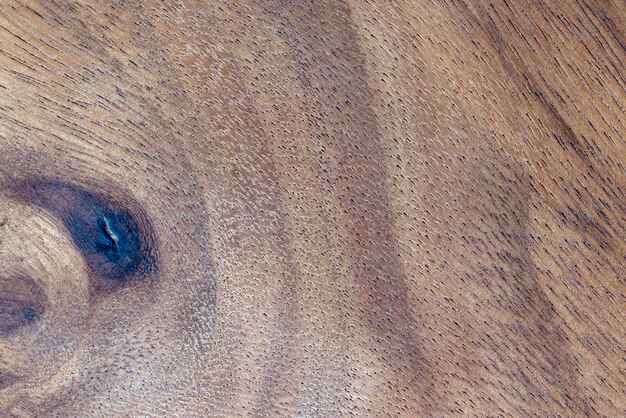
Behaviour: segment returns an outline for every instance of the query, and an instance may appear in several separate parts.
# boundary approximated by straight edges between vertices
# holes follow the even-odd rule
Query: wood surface
[[[142,0],[132,1],[2,0],[0,7],[0,417],[24,417],[454,416],[626,417],[626,36],[626,3],[622,0],[493,0],[296,1]]]

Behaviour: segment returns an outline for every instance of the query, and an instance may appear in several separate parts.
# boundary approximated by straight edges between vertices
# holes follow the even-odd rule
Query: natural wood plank
[[[621,1],[329,1],[46,1],[5,0],[0,9],[0,416],[626,416],[625,335],[626,91],[625,2]]]

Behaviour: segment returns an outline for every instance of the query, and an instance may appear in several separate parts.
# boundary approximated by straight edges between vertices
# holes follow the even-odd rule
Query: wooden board
[[[157,0],[119,1],[4,0],[0,5],[0,417],[287,416],[626,416],[626,88],[626,1],[562,1],[279,1]]]

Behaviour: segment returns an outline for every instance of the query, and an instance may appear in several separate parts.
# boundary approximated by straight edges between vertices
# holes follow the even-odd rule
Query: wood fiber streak
[[[297,75],[304,91],[304,100],[311,129],[319,148],[321,162],[318,171],[320,179],[332,185],[327,191],[335,195],[345,231],[337,233],[349,254],[349,268],[353,270],[355,292],[353,296],[359,306],[355,316],[368,329],[365,344],[378,362],[391,365],[383,382],[389,379],[396,381],[396,386],[379,388],[381,395],[400,406],[406,396],[413,397],[417,391],[428,393],[431,385],[427,361],[419,351],[418,325],[410,321],[412,314],[407,298],[403,272],[397,256],[395,238],[391,233],[393,219],[390,213],[389,200],[385,187],[387,180],[384,151],[381,145],[375,114],[369,102],[371,96],[365,66],[365,58],[359,48],[347,5],[340,2],[305,3],[299,4],[278,4],[268,9],[269,16],[276,19],[282,37],[290,49],[297,64]],[[421,393],[417,399],[429,399]],[[331,164],[336,168],[332,172],[328,169]]]
[[[626,1],[445,0],[387,1],[188,0],[91,1],[7,0],[0,4],[0,417],[277,416],[626,416],[626,282]]]

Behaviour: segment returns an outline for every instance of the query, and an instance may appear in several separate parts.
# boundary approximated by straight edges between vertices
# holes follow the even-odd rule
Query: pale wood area
[[[0,12],[0,417],[286,416],[626,416],[626,36],[626,2],[621,0],[381,1],[105,1],[1,1]],[[88,224],[66,225],[93,200],[105,213],[98,252],[126,239],[107,208],[126,208],[142,228],[153,228],[158,264],[151,273],[109,286],[93,269],[109,262],[99,253],[92,259],[76,241],[93,230]],[[50,179],[44,190],[22,186],[32,178]]]

